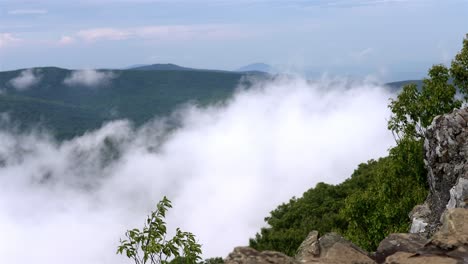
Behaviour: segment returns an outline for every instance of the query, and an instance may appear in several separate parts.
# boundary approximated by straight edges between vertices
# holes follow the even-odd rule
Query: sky
[[[0,0],[0,71],[41,66],[54,66],[77,69],[86,68],[121,68],[137,64],[173,63],[188,67],[233,70],[250,63],[263,62],[287,71],[292,71],[308,75],[328,74],[365,76],[371,75],[386,81],[422,78],[430,66],[436,63],[449,63],[461,46],[462,39],[468,31],[468,0],[296,0],[284,1],[262,0],[235,0],[88,0],[78,1],[46,0]]]

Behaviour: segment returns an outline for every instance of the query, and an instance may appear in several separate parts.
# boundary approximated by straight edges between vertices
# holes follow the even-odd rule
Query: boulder
[[[299,248],[296,259],[299,263],[309,263],[332,264],[372,264],[376,262],[368,256],[367,252],[366,252],[345,239],[341,236],[335,233],[329,233],[319,238],[318,237],[318,231],[312,231]]]
[[[294,259],[284,254],[278,252],[270,251],[264,251],[260,252],[256,250],[249,247],[236,247],[233,252],[229,254],[225,260],[225,264],[297,264]]]
[[[319,235],[318,231],[313,230],[315,231],[311,231],[304,241],[301,244],[296,255],[296,260],[297,260],[302,263],[307,263],[312,261],[319,257],[320,255]]]
[[[421,248],[423,248],[428,241],[423,235],[418,234],[398,233],[394,233],[396,234],[391,234],[383,240],[380,243],[375,254],[375,260],[379,263],[383,263],[387,257],[397,252],[417,253]]]
[[[403,252],[398,252],[386,258],[386,264],[460,264],[464,263],[455,259],[445,256],[432,255],[426,256],[413,253]]]
[[[444,214],[442,218],[442,225],[438,231],[434,235],[432,239],[431,244],[436,246],[439,248],[448,250],[455,249],[462,246],[468,246],[468,209],[460,208],[455,208],[453,209],[449,209]],[[466,256],[468,257],[468,253]]]

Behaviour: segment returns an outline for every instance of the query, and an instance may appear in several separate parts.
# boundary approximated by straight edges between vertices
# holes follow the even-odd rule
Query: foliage
[[[117,254],[124,254],[129,258],[133,260],[135,264],[144,264],[148,262],[152,264],[159,264],[168,263],[167,260],[173,257],[183,257],[185,263],[190,264],[195,263],[200,260],[201,250],[201,245],[196,242],[193,234],[188,232],[184,232],[177,228],[176,233],[172,239],[166,240],[166,224],[164,220],[167,210],[172,207],[171,203],[165,196],[157,205],[157,209],[148,216],[145,224],[142,230],[135,228],[126,232],[127,239],[120,241],[120,245],[117,250]]]
[[[464,93],[464,99],[468,101],[468,33],[463,41],[463,46],[461,51],[457,54],[452,62],[450,72],[454,83],[458,88],[463,95]]]
[[[205,259],[204,261],[199,264],[223,264],[224,262],[223,258],[219,257],[215,257],[213,258]]]
[[[224,262],[224,260],[220,257],[217,257],[213,258],[209,258],[199,262],[196,264],[223,264]],[[186,258],[184,257],[177,257],[175,258],[168,263],[170,264],[186,264]]]
[[[407,232],[410,222],[408,216],[408,212],[417,204],[421,203],[427,195],[427,186],[425,178],[426,172],[424,168],[422,145],[422,141],[404,140],[397,147],[390,149],[390,155],[379,160],[373,172],[373,176],[367,188],[362,192],[357,192],[350,195],[346,198],[345,206],[340,212],[341,216],[345,219],[348,225],[344,233],[346,237],[366,250],[375,250],[381,240],[390,233]]]
[[[393,114],[389,120],[388,127],[394,134],[399,141],[404,137],[408,137],[417,140],[423,138],[427,126],[429,126],[435,116],[446,113],[461,106],[461,102],[455,98],[456,90],[454,86],[449,83],[449,69],[442,65],[434,65],[429,71],[429,78],[424,79],[420,92],[415,84],[411,84],[405,85],[396,100],[391,100],[389,107]]]
[[[370,160],[368,163],[359,165],[350,178],[338,185],[332,185],[324,183],[318,183],[315,187],[310,189],[304,193],[302,197],[292,199],[287,203],[281,205],[273,211],[265,219],[269,226],[261,229],[260,233],[257,233],[255,238],[250,239],[250,246],[259,250],[276,250],[292,256],[296,253],[297,248],[311,230],[318,230],[321,234],[332,231],[343,233],[347,230],[347,224],[340,212],[345,205],[346,197],[354,193],[361,193],[366,189],[371,180],[380,161]]]

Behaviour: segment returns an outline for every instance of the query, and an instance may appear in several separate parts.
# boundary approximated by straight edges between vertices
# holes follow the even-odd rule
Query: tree
[[[404,86],[402,91],[398,96],[396,100],[391,100],[389,107],[392,111],[392,115],[388,123],[388,127],[394,134],[397,141],[401,140],[405,136],[417,140],[424,138],[425,129],[431,124],[434,117],[448,112],[461,106],[461,102],[455,98],[456,92],[455,86],[449,83],[450,76],[449,71],[444,65],[439,64],[432,67],[428,72],[429,78],[425,78],[420,92],[415,84],[411,84]]]
[[[166,233],[167,229],[164,220],[168,208],[172,208],[171,202],[165,197],[156,205],[157,209],[148,216],[142,230],[136,229],[128,230],[125,234],[127,239],[120,241],[120,245],[117,250],[117,254],[124,254],[129,258],[133,260],[135,264],[143,264],[147,263],[156,264],[166,264],[171,257],[183,257],[186,264],[190,264],[197,263],[201,258],[201,245],[195,241],[195,236],[189,232],[184,232],[177,228],[176,233],[172,239],[166,240]]]
[[[463,46],[461,51],[457,54],[452,62],[450,72],[453,78],[453,82],[458,88],[463,95],[464,93],[464,99],[468,101],[468,33],[463,41]]]

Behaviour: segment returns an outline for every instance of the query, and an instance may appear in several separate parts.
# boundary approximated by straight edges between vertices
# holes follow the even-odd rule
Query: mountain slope
[[[0,96],[0,113],[8,112],[13,121],[21,123],[23,127],[33,126],[40,123],[53,131],[58,138],[69,138],[100,126],[103,122],[114,119],[126,118],[132,120],[136,125],[140,125],[156,116],[164,116],[175,110],[176,107],[189,101],[201,105],[225,99],[232,95],[242,78],[248,74],[225,72],[181,70],[159,70],[155,71],[137,70],[101,70],[97,72],[104,76],[110,76],[108,82],[94,85],[84,83],[68,84],[63,81],[73,75],[74,71],[58,68],[48,67],[33,69],[41,79],[38,83],[25,90],[17,90],[11,82],[13,78],[19,77],[23,70],[0,72],[0,87],[4,87]],[[258,75],[260,79],[265,75]]]

